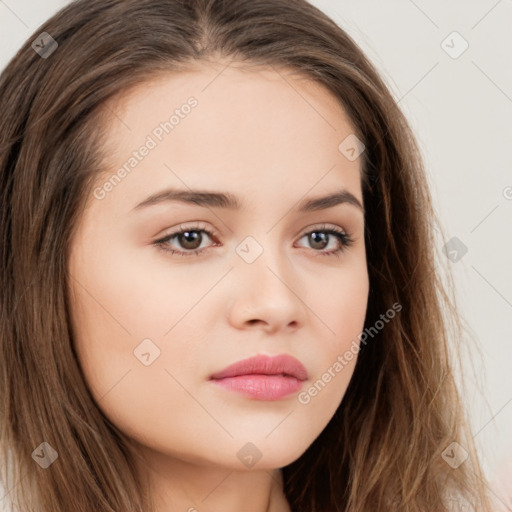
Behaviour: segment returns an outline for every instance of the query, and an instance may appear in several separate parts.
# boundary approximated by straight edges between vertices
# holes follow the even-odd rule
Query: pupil
[[[314,248],[318,248],[323,249],[326,245],[326,238],[327,234],[325,233],[312,232],[310,235],[310,240],[312,240],[312,245]],[[315,247],[315,243],[316,244],[320,243],[320,247]],[[318,239],[321,239],[319,243]]]
[[[186,231],[181,234],[182,239],[186,241],[181,245],[185,248],[190,249],[195,249],[199,247],[200,245],[200,234],[196,231]],[[199,240],[199,244],[197,244],[198,239]]]

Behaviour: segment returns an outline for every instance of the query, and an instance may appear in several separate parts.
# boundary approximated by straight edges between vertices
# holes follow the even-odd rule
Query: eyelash
[[[215,235],[208,230],[203,226],[195,225],[175,231],[161,239],[154,242],[157,247],[167,253],[186,257],[194,255],[200,256],[207,248],[184,251],[180,251],[168,248],[165,244],[177,236],[189,232],[203,232],[213,239]],[[303,234],[300,238],[312,233],[324,232],[330,235],[334,235],[340,242],[340,247],[334,250],[328,251],[314,250],[320,256],[331,256],[340,257],[342,252],[352,245],[353,241],[350,235],[341,229],[330,226],[322,225]]]

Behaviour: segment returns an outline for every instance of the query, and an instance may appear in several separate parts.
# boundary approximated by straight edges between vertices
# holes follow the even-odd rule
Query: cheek
[[[110,420],[127,435],[149,443],[152,433],[169,431],[169,439],[174,435],[169,429],[170,420],[169,411],[185,411],[190,409],[190,396],[183,391],[177,382],[186,382],[186,374],[197,355],[193,352],[179,329],[167,338],[163,338],[163,332],[169,329],[174,322],[168,317],[162,325],[154,325],[148,312],[152,311],[156,318],[159,314],[157,308],[163,309],[162,302],[150,294],[145,297],[155,301],[153,309],[142,294],[135,300],[119,300],[107,292],[111,289],[106,282],[102,287],[92,287],[90,291],[95,297],[82,290],[77,290],[76,306],[73,310],[74,343],[85,380],[97,405]],[[142,293],[136,282],[131,282],[130,290],[126,289],[125,297],[130,298],[135,289]],[[189,415],[197,414],[195,421],[201,422],[200,411],[192,411]],[[125,313],[133,309],[133,322],[127,322],[131,315]],[[186,425],[179,425],[182,431],[187,431]],[[144,311],[137,314],[137,309],[143,307]],[[172,304],[168,304],[168,311],[172,311]],[[119,317],[124,319],[123,325],[118,321]],[[168,344],[172,340],[172,351]],[[144,317],[145,323],[141,320],[140,316]]]
[[[168,267],[149,250],[135,251],[112,241],[100,251],[91,250],[89,246],[76,247],[76,253],[70,257],[71,289],[71,316],[75,348],[88,385],[99,406],[111,417],[116,414],[117,404],[130,415],[135,404],[147,404],[160,396],[163,389],[172,389],[177,386],[165,369],[169,369],[182,382],[191,361],[198,357],[192,340],[199,324],[194,311],[190,311],[201,295],[206,294],[212,277],[203,281],[189,269]]]
[[[366,314],[369,290],[369,280],[365,264],[361,262],[334,273],[328,278],[317,281],[319,286],[314,286],[310,283],[308,284],[310,305],[311,309],[316,317],[320,320],[323,326],[319,327],[319,333],[322,333],[324,352],[331,355],[340,350],[344,350],[363,329]]]
[[[75,278],[72,283],[75,291],[77,308],[81,309],[80,320],[84,325],[82,330],[94,339],[108,338],[107,346],[116,351],[125,352],[128,338],[134,343],[146,338],[161,338],[182,315],[197,294],[197,289],[190,285],[190,276],[176,268],[166,268],[154,255],[155,249],[149,247],[143,250],[135,251],[133,247],[114,240],[97,254],[91,251],[83,252],[71,266],[71,273]]]
[[[301,406],[306,407],[310,414],[316,415],[327,424],[341,402],[353,374],[357,360],[360,345],[359,336],[363,330],[366,314],[369,289],[369,281],[365,264],[353,266],[350,270],[337,272],[331,279],[325,280],[323,289],[309,288],[315,292],[309,294],[310,306],[320,321],[319,333],[322,332],[315,347],[315,353],[318,364],[308,386],[298,396],[298,401]]]

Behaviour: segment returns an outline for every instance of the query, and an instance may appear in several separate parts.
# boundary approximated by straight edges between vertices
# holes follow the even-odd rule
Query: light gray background
[[[451,1],[433,0],[395,0],[384,2],[376,0],[314,0],[313,4],[325,11],[356,40],[380,71],[409,120],[420,142],[437,210],[448,238],[457,237],[469,250],[457,263],[449,262],[455,276],[460,310],[481,350],[475,354],[475,370],[466,363],[465,373],[471,377],[466,397],[473,430],[486,473],[492,479],[506,459],[512,459],[512,232],[512,59],[512,0]],[[69,2],[54,0],[0,0],[0,70],[4,67],[25,40],[50,16]],[[463,41],[452,35],[456,30],[469,45],[467,50],[455,59],[444,50],[454,53],[462,48]]]

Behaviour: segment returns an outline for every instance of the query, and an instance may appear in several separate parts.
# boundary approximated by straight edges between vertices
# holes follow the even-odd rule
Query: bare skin
[[[298,212],[300,202],[344,190],[362,204],[360,159],[348,160],[337,146],[354,131],[344,110],[333,96],[323,87],[280,68],[244,69],[222,63],[202,65],[193,70],[165,75],[109,103],[112,117],[105,146],[108,170],[98,181],[72,242],[69,264],[72,292],[72,315],[77,353],[89,387],[105,415],[130,438],[147,464],[138,469],[150,477],[156,511],[289,512],[283,489],[281,468],[298,459],[328,424],[344,396],[357,359],[350,360],[307,404],[299,402],[297,392],[278,400],[259,400],[216,386],[208,378],[232,363],[259,354],[289,354],[301,361],[309,374],[300,391],[306,393],[351,345],[363,328],[369,289],[364,240],[364,213],[357,205],[345,202],[314,211]],[[151,195],[169,187],[184,190],[197,189],[236,194],[243,208],[233,209],[174,201],[134,208]],[[156,143],[128,174],[111,187],[104,184],[149,138]],[[164,246],[189,255],[170,254],[154,243],[183,228],[195,229],[201,254],[189,254],[195,249],[182,235],[166,241]],[[167,133],[154,130],[193,96],[198,105],[181,109],[178,123]],[[328,229],[337,229],[351,236],[352,244],[347,247]],[[243,446],[257,462],[250,466],[239,453]],[[324,233],[324,238],[311,239],[310,232]]]

